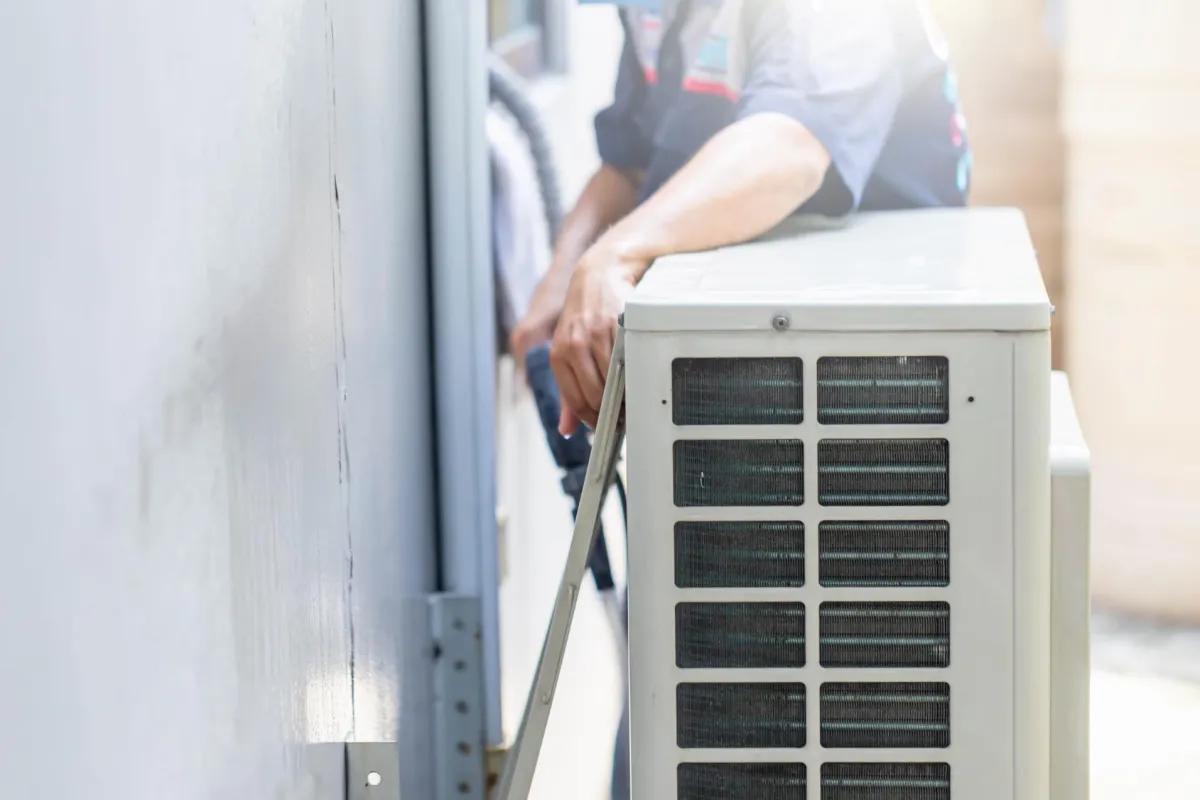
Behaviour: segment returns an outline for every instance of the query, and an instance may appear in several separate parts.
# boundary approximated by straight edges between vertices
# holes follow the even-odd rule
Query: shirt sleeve
[[[651,144],[637,123],[637,118],[645,102],[648,89],[646,77],[630,34],[628,21],[622,14],[622,23],[625,29],[625,39],[619,63],[613,102],[596,115],[594,123],[598,152],[602,162],[624,171],[641,171],[647,169],[653,150]]]
[[[781,113],[802,123],[828,150],[833,165],[816,195],[806,205],[805,210],[837,216],[856,210],[892,127],[902,92],[902,82],[895,56],[897,46],[890,13],[885,10],[889,4],[878,0],[747,0],[744,8],[745,78],[737,109],[738,118],[766,112]]]

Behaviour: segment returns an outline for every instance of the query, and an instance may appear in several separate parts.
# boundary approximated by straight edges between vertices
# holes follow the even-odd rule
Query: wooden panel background
[[[1195,498],[1200,479],[1200,421],[1192,408],[1200,394],[1200,373],[1194,348],[1200,337],[1200,238],[1195,197],[1200,180],[1200,52],[1196,44],[1200,7],[1194,0],[1070,0],[1062,86],[1063,127],[1069,143],[1066,231],[1070,316],[1069,361],[1082,423],[1094,456],[1093,527],[1093,586],[1097,605],[1150,616],[1200,622],[1200,521]]]
[[[1064,144],[1059,127],[1060,58],[1044,33],[1044,0],[926,0],[948,42],[974,151],[972,205],[1019,207],[1026,214],[1050,295],[1057,308],[1053,334],[1055,367],[1062,368],[1065,362],[1063,255]]]

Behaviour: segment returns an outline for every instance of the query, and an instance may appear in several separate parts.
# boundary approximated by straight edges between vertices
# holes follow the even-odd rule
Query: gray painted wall
[[[0,796],[35,800],[321,798],[338,771],[337,758],[309,743],[399,737],[405,741],[406,798],[428,799],[428,701],[423,594],[433,582],[431,453],[417,3],[410,0],[44,0],[0,4],[0,626]]]

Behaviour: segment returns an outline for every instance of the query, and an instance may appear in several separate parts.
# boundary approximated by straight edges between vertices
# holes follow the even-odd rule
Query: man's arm
[[[804,205],[814,212],[840,216],[856,209],[895,119],[901,91],[890,5],[876,0],[787,0],[746,0],[742,11],[748,71],[736,109],[737,121],[713,138],[641,208],[603,235],[583,256],[572,280],[552,348],[552,360],[564,401],[563,431],[575,430],[576,418],[595,424],[619,315],[625,298],[656,257],[672,253],[712,248],[755,238]]]
[[[512,332],[510,339],[510,351],[520,360],[534,346],[551,338],[564,305],[572,275],[582,256],[601,234],[635,208],[639,184],[636,176],[628,175],[608,165],[603,165],[591,177],[572,210],[563,221],[550,266],[535,291],[526,314]]]
[[[530,348],[551,338],[564,306],[572,276],[582,256],[603,232],[630,212],[637,204],[642,173],[648,162],[652,148],[634,120],[644,100],[646,88],[644,75],[626,19],[622,14],[626,37],[618,64],[613,102],[598,113],[595,119],[597,146],[603,164],[592,177],[560,230],[551,266],[535,292],[525,316],[514,330],[510,340],[510,351],[521,360]]]
[[[552,359],[564,402],[564,417],[560,426],[566,436],[573,432],[579,420],[595,425],[616,331],[616,323],[626,297],[655,259],[673,253],[709,249],[752,239],[778,224],[818,191],[831,164],[829,153],[804,125],[782,114],[762,113],[744,118],[716,134],[691,160],[642,205],[605,232],[583,255],[570,283],[564,311],[554,336]]]
[[[669,254],[711,249],[750,240],[770,230],[812,197],[821,186],[831,161],[825,147],[799,122],[778,113],[762,113],[741,120],[717,133],[695,156],[640,207],[611,228],[585,253],[580,267],[612,268],[621,271],[635,284],[655,259]]]

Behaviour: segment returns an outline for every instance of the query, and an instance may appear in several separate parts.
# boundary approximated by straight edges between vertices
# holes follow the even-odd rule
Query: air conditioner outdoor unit
[[[661,259],[627,303],[622,336],[625,419],[629,509],[630,746],[633,798],[646,800],[1085,800],[1088,792],[1088,457],[1063,377],[1051,374],[1049,329],[1052,311],[1022,215],[1013,210],[975,209],[862,214],[842,224],[798,219],[753,244]],[[606,399],[595,452],[616,435],[615,399]],[[568,615],[574,601],[569,564],[559,607]],[[607,459],[590,478],[603,484],[612,468]],[[553,680],[533,697],[530,705],[552,698]]]

